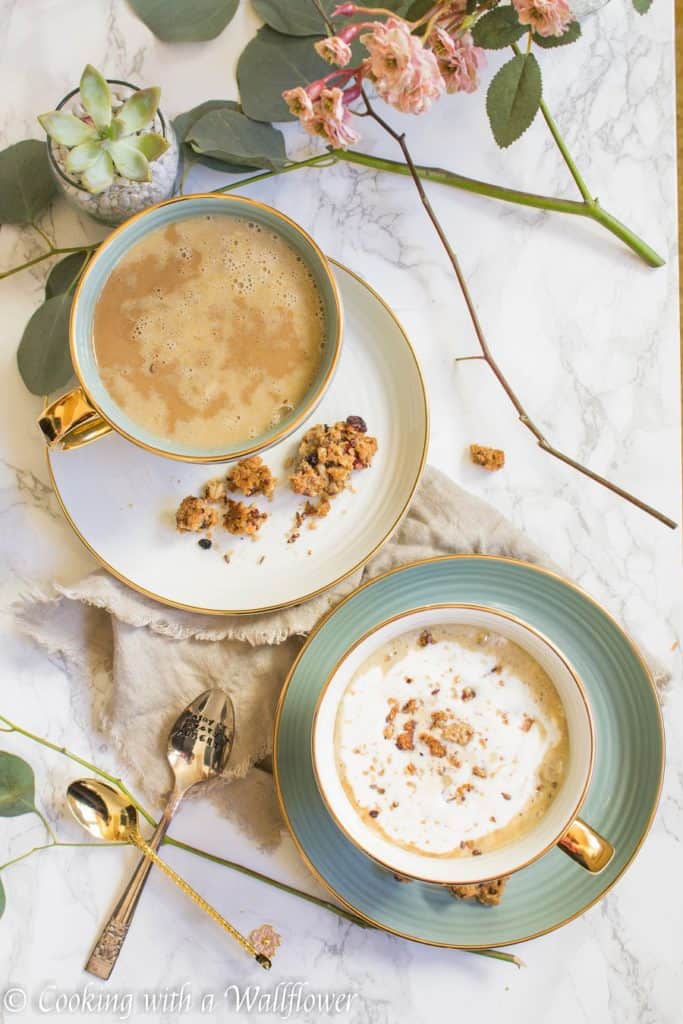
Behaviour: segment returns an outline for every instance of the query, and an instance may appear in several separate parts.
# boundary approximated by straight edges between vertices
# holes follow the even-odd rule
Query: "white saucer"
[[[285,462],[296,450],[301,435],[315,422],[334,422],[352,414],[362,416],[380,444],[371,468],[354,474],[353,488],[334,499],[329,516],[310,530],[305,522],[295,543],[286,543],[301,500],[286,486],[279,486],[272,503],[260,496],[254,501],[271,515],[255,541],[215,529],[211,550],[200,549],[197,536],[175,531],[174,512],[184,495],[200,493],[202,483],[225,472],[225,467],[180,463],[149,453],[114,433],[71,452],[48,452],[48,464],[54,488],[67,519],[85,545],[106,569],[136,590],[169,605],[206,613],[255,613],[299,603],[332,586],[361,566],[388,538],[408,508],[423,468],[428,444],[428,413],[426,392],[417,359],[401,325],[380,297],[363,280],[337,263],[333,268],[341,291],[345,322],[342,354],[334,380],[311,419],[292,436],[263,454],[264,460],[284,483],[287,473]]]

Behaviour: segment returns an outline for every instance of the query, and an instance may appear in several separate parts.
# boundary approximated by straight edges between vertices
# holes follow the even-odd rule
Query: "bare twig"
[[[516,412],[521,423],[532,433],[540,449],[598,483],[674,530],[677,525],[675,521],[637,497],[577,461],[551,444],[537,425],[531,418],[492,354],[487,341],[458,259],[435,213],[419,176],[406,142],[405,134],[397,132],[374,108],[364,90],[363,97],[366,107],[366,113],[376,121],[394,140],[399,146],[423,205],[447,255],[457,279],[481,350],[481,356],[486,362],[508,397]]]

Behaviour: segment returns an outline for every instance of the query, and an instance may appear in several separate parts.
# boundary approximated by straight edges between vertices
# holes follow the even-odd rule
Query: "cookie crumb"
[[[508,879],[504,877],[482,883],[448,886],[446,887],[454,897],[461,900],[468,900],[475,899],[484,906],[496,906],[500,903]]]
[[[209,529],[217,524],[219,520],[219,512],[213,508],[203,499],[192,496],[187,496],[181,502],[176,512],[176,526],[179,532],[198,532],[202,530]]]
[[[223,525],[228,532],[234,535],[255,536],[268,517],[267,513],[260,512],[256,505],[246,505],[242,502],[226,499],[227,510],[223,518]]]
[[[471,461],[489,471],[497,471],[503,468],[505,464],[505,451],[475,444],[470,444],[470,453]]]
[[[232,491],[240,491],[246,498],[257,494],[261,494],[270,499],[273,495],[277,482],[270,469],[257,454],[237,463],[227,475],[227,487]]]

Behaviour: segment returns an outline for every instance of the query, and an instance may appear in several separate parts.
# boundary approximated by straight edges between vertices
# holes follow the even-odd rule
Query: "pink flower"
[[[257,951],[271,959],[273,958],[281,944],[281,937],[270,924],[264,924],[251,931],[248,938],[251,943]]]
[[[560,36],[564,33],[573,19],[572,12],[566,0],[513,0],[513,4],[517,12],[520,23],[531,27],[534,32],[543,37]]]
[[[314,105],[315,115],[313,119],[303,121],[304,128],[311,134],[322,138],[334,148],[344,148],[355,143],[360,139],[360,135],[351,127],[349,114],[344,102],[344,93],[339,87],[323,89],[320,98]]]
[[[436,27],[431,39],[432,49],[436,57],[448,93],[464,92],[473,93],[478,86],[478,69],[484,66],[486,58],[483,49],[474,46],[471,33],[466,31],[461,37],[452,37],[440,27]]]
[[[298,87],[284,91],[282,96],[288,106],[290,112],[303,121],[308,120],[314,116],[314,110],[311,98],[306,90],[302,87]]]
[[[344,67],[350,62],[352,55],[351,47],[339,35],[322,39],[315,43],[314,47],[319,56],[328,63],[340,67]]]
[[[330,14],[331,20],[340,17],[350,16],[357,12],[357,4],[348,2],[337,5],[337,6]]]
[[[444,84],[435,55],[423,46],[422,41],[411,33],[409,24],[402,19],[390,17],[384,22],[375,22],[370,25],[372,31],[360,36],[361,40],[371,55],[363,64],[364,75],[373,83],[379,96],[399,111],[420,114],[428,109],[432,101],[440,97]]]

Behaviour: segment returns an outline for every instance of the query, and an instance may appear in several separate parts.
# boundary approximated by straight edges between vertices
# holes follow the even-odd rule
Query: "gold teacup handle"
[[[557,845],[569,856],[590,873],[598,873],[604,870],[613,858],[615,851],[613,846],[602,836],[583,821],[577,817]]]
[[[95,440],[111,431],[111,426],[102,418],[89,401],[81,388],[77,387],[57,399],[46,407],[37,422],[49,448],[66,451],[83,445]]]

